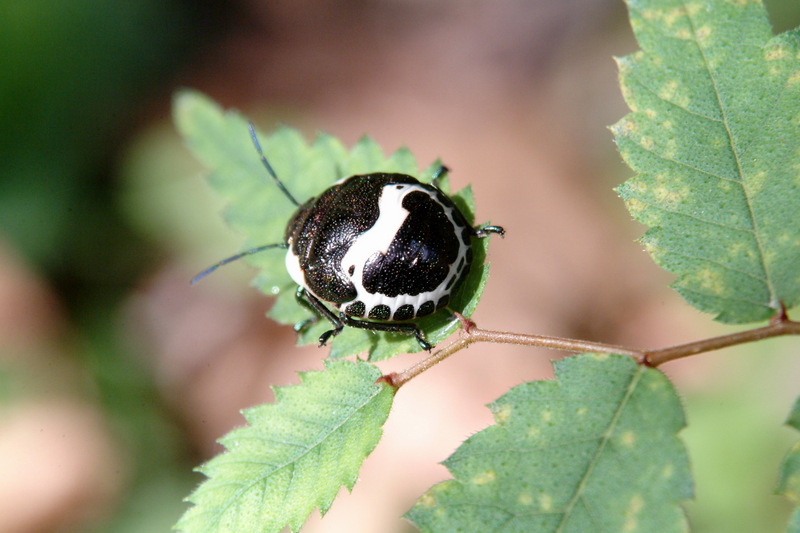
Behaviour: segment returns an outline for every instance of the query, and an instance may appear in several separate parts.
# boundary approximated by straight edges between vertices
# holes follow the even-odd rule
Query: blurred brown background
[[[203,478],[190,469],[221,450],[214,440],[243,421],[238,410],[273,398],[269,386],[297,383],[296,371],[320,368],[325,349],[294,347],[294,332],[263,317],[271,302],[247,286],[252,270],[235,264],[193,288],[187,281],[202,268],[238,250],[242,242],[218,218],[222,205],[204,186],[202,170],[185,149],[170,123],[170,97],[178,87],[193,87],[249,115],[265,130],[281,122],[301,129],[311,138],[317,130],[332,133],[350,145],[367,132],[388,151],[407,145],[423,166],[440,156],[451,169],[452,186],[474,185],[480,220],[504,225],[508,236],[491,242],[492,277],[475,318],[482,327],[565,336],[646,347],[664,346],[731,331],[692,309],[667,287],[672,276],[655,266],[634,240],[644,229],[631,220],[612,188],[631,175],[619,160],[607,127],[625,115],[612,58],[635,51],[623,4],[615,0],[316,2],[242,0],[212,3],[148,0],[48,2],[0,2],[0,407],[0,533],[167,531],[186,506],[180,500]],[[698,500],[687,506],[695,531],[779,531],[789,506],[772,492],[779,461],[796,435],[781,426],[800,383],[795,341],[777,340],[671,363],[663,368],[685,396],[690,428],[683,432],[695,469]],[[550,361],[563,354],[519,347],[478,345],[416,379],[399,393],[380,445],[366,463],[352,495],[343,492],[323,521],[313,516],[304,532],[403,532],[415,529],[399,517],[426,488],[448,476],[441,462],[468,436],[492,422],[486,404],[520,382],[552,377]],[[800,24],[800,8],[791,0],[766,1],[777,31]],[[381,363],[386,372],[411,366],[419,354]]]

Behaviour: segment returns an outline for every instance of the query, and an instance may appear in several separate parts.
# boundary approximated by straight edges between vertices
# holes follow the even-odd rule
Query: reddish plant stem
[[[460,338],[434,353],[414,366],[404,371],[386,376],[384,380],[394,386],[398,387],[452,355],[474,343],[481,342],[488,342],[504,344],[512,344],[541,347],[578,353],[584,352],[615,353],[627,355],[638,358],[642,358],[645,352],[620,346],[595,342],[546,336],[506,332],[481,329],[473,326],[464,329]]]
[[[485,342],[534,346],[579,353],[586,352],[623,354],[633,357],[641,364],[653,367],[681,358],[726,347],[784,335],[800,335],[800,322],[789,320],[785,313],[778,314],[769,325],[763,327],[655,350],[643,350],[602,343],[556,337],[515,333],[480,329],[468,320],[462,319],[463,330],[459,339],[437,351],[407,370],[385,376],[381,379],[398,388],[412,379],[450,356],[474,343]]]
[[[647,366],[656,367],[664,363],[696,354],[715,350],[734,345],[741,344],[783,335],[800,335],[800,322],[790,321],[784,316],[763,327],[711,338],[661,349],[645,351],[639,361]]]

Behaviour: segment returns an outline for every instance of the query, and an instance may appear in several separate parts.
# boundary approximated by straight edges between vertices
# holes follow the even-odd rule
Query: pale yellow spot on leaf
[[[643,507],[644,502],[641,496],[637,494],[632,497],[626,510],[625,511],[625,523],[623,527],[623,531],[630,532],[635,531],[638,527],[638,515]]]
[[[750,195],[754,196],[758,194],[763,188],[766,183],[767,179],[767,174],[763,171],[759,171],[749,177],[746,181],[747,189]]]
[[[696,278],[700,285],[702,287],[706,290],[719,296],[725,295],[725,288],[721,278],[716,271],[709,266],[705,266],[697,272]]]
[[[605,353],[593,353],[595,354],[591,354],[591,355],[595,360],[602,361],[606,360],[609,358],[609,354]]]
[[[632,431],[626,431],[621,435],[620,442],[625,446],[630,448],[634,446],[636,439],[636,434]]]
[[[621,89],[622,95],[624,100],[629,103],[629,107],[630,107],[632,111],[636,111],[637,106],[632,99],[633,94],[631,90],[627,84],[621,83]]]
[[[666,207],[673,208],[680,204],[684,199],[684,193],[674,190],[662,185],[655,188],[654,190],[654,194],[659,203],[666,204]]]
[[[671,120],[665,120],[662,124],[662,126],[666,129],[672,130],[674,127],[674,122]]]
[[[785,231],[783,231],[778,235],[776,240],[778,244],[785,246],[793,243],[795,240],[793,235]]]
[[[680,39],[687,40],[691,39],[691,34],[688,29],[684,28],[682,28],[676,32],[676,37]]]
[[[626,205],[628,209],[633,216],[637,216],[643,213],[647,209],[647,204],[646,204],[637,198],[631,198],[626,201]]]
[[[503,423],[507,422],[510,418],[512,414],[512,406],[509,404],[504,404],[496,411],[495,416],[498,423]]]
[[[537,427],[531,427],[528,431],[527,433],[528,437],[534,438],[538,436],[540,433],[540,429]]]
[[[690,17],[696,15],[704,9],[704,8],[701,4],[697,3],[693,3],[686,6],[686,11]]]
[[[677,105],[683,107],[687,107],[690,101],[688,96],[679,94],[680,85],[677,80],[670,80],[661,87],[658,93],[659,97],[664,100],[673,102]]]
[[[548,494],[542,493],[539,498],[540,508],[544,511],[549,511],[552,509],[553,505],[552,497]]]
[[[702,41],[703,41],[707,40],[710,36],[712,32],[711,28],[707,26],[703,26],[699,28],[698,28],[696,32],[697,38]]]
[[[670,159],[674,159],[678,152],[677,143],[675,139],[669,139],[665,145],[664,150],[663,157]]]
[[[731,244],[728,248],[728,256],[732,258],[737,258],[741,257],[745,255],[751,255],[748,243],[742,241],[738,241]]]
[[[618,131],[624,135],[628,135],[638,130],[639,128],[635,121],[628,119],[623,119],[619,124]]]
[[[576,410],[576,414],[577,416],[581,416],[585,415],[588,411],[588,409],[584,407],[581,407]]]
[[[787,81],[787,85],[796,85],[796,84],[800,83],[800,71],[794,71],[789,77]]]
[[[777,252],[770,250],[768,250],[763,252],[764,260],[764,262],[768,264],[774,262],[777,258]],[[782,237],[783,236],[778,236],[778,242],[787,240]]]
[[[492,470],[488,470],[488,471],[481,473],[477,475],[472,478],[471,482],[476,485],[483,485],[494,482],[496,479],[496,473]]]
[[[647,9],[643,11],[642,12],[642,16],[647,20],[652,21],[657,20],[660,16],[660,12],[654,9]]]
[[[542,411],[541,415],[541,419],[545,422],[549,422],[552,420],[553,416],[552,412],[550,409],[546,409]]]
[[[658,113],[654,110],[650,108],[649,108],[644,111],[644,112],[647,117],[652,119],[656,117]]]
[[[662,477],[666,479],[670,479],[673,475],[674,473],[674,469],[673,465],[669,464],[664,466],[661,473]]]
[[[782,46],[775,46],[766,51],[765,58],[768,61],[772,61],[786,59],[788,55],[786,49]]]
[[[646,192],[647,188],[646,184],[641,181],[643,180],[631,180],[627,183],[627,187],[632,191],[641,193]]]
[[[531,494],[527,493],[521,493],[518,498],[518,502],[522,505],[527,506],[531,506],[533,503],[533,498]]]
[[[661,88],[658,93],[659,97],[665,100],[669,100],[674,97],[679,87],[679,82],[672,80],[665,83]]]
[[[654,243],[650,242],[645,242],[644,241],[643,246],[646,252],[647,252],[655,258],[660,252],[660,250]]]
[[[674,25],[679,19],[685,17],[685,12],[683,8],[675,8],[669,12],[664,15],[663,19],[666,24],[670,26]]]
[[[436,506],[438,502],[435,496],[429,492],[425,493],[421,497],[418,502],[421,506],[430,508]]]
[[[641,138],[641,146],[647,150],[651,150],[654,146],[654,142],[651,137],[645,136]]]

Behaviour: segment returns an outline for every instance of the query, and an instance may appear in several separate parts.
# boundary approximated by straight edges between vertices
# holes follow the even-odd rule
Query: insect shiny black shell
[[[294,325],[299,333],[322,317],[334,326],[319,337],[320,346],[341,332],[345,326],[375,331],[394,332],[413,335],[423,349],[429,350],[433,347],[412,319],[421,318],[447,306],[454,291],[467,275],[472,258],[472,238],[482,238],[494,233],[502,236],[505,232],[501,226],[472,227],[450,198],[433,185],[425,184],[408,175],[396,173],[375,173],[351,176],[336,183],[319,195],[300,205],[277,176],[263,153],[253,125],[249,124],[250,137],[267,172],[289,201],[299,207],[287,226],[283,242],[261,245],[222,260],[193,278],[193,284],[222,266],[246,256],[277,248],[287,248],[286,268],[297,285],[296,299],[313,313],[313,317]],[[433,176],[434,183],[447,173],[446,167],[440,166]]]
[[[471,238],[477,234],[450,198],[434,186],[422,183],[408,175],[393,173],[374,173],[352,176],[338,182],[317,197],[301,205],[287,226],[285,238],[288,248],[286,259],[287,270],[295,282],[320,300],[327,302],[347,316],[380,321],[403,321],[426,316],[447,305],[451,295],[467,274],[472,257]]]

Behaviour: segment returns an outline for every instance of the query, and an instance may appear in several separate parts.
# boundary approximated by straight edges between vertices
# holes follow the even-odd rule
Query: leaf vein
[[[744,173],[740,154],[736,147],[730,121],[728,117],[729,111],[722,101],[716,77],[704,48],[697,37],[697,32],[691,11],[687,6],[686,0],[683,0],[684,9],[685,13],[705,66],[711,80],[717,105],[720,110],[730,149],[733,155],[740,180],[739,180],[753,228],[754,235],[759,254],[759,259],[766,277],[771,302],[777,301],[775,290],[772,283],[768,266],[765,259],[765,254],[758,227],[758,223],[744,179]],[[766,306],[772,308],[776,306]]]
[[[341,422],[331,428],[309,445],[303,453],[297,455],[283,466],[269,472],[261,473],[250,481],[246,483],[241,484],[240,488],[225,502],[219,506],[219,512],[212,521],[214,524],[218,524],[223,514],[242,498],[245,493],[251,490],[259,481],[264,481],[278,470],[287,467],[292,469],[291,477],[293,480],[295,466],[302,458],[312,452],[317,448],[331,435],[337,432],[350,421],[355,413],[363,409],[380,394],[380,388],[377,388],[374,393],[368,396],[361,402],[355,402],[353,411],[347,416],[342,417]],[[288,498],[289,492],[288,488],[284,492],[284,502]]]
[[[742,186],[741,182],[735,179],[719,175],[713,172],[696,167],[686,162],[671,158],[657,152],[653,149],[649,149],[637,143],[637,145],[640,149],[649,153],[665,161],[673,163],[699,173],[725,181],[735,183]]]
[[[773,309],[771,306],[762,302],[754,301],[746,298],[727,296],[709,292],[705,292],[683,286],[679,286],[681,291],[695,294],[706,297],[710,296],[718,299],[738,302],[742,302],[769,309]]]
[[[673,215],[687,217],[702,223],[716,226],[728,230],[743,233],[752,234],[754,233],[752,229],[734,227],[723,223],[703,218],[696,215],[680,211],[668,209],[668,208],[656,204],[638,195],[631,195],[635,198],[651,208]]]
[[[632,76],[639,85],[645,90],[663,102],[684,112],[695,117],[717,123],[722,123],[722,120],[718,118],[702,114],[696,111],[694,111],[684,106],[673,100],[667,99],[661,96],[658,91],[654,89],[644,81],[638,78]]]
[[[690,259],[693,259],[713,264],[731,272],[740,274],[746,276],[767,286],[767,280],[764,278],[743,270],[737,269],[719,261],[705,257],[683,253],[671,248],[663,247],[662,248],[671,254],[676,255]]]
[[[623,411],[631,397],[643,374],[644,370],[637,367],[632,376],[624,395],[621,399],[618,407],[609,422],[608,427],[600,444],[594,454],[572,498],[568,503],[565,509],[564,514],[556,530],[557,533],[562,532],[567,525],[570,514],[573,508],[582,497],[587,484],[602,454],[612,437],[618,421]]]

